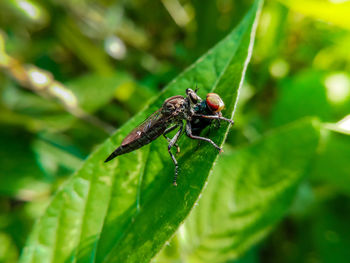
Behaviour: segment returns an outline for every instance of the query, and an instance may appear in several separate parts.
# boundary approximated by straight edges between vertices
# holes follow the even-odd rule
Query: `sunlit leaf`
[[[161,106],[164,100],[173,95],[184,94],[186,88],[194,87],[197,83],[200,88],[199,94],[203,96],[210,91],[216,91],[227,104],[223,116],[232,117],[236,102],[238,90],[243,80],[246,67],[251,54],[257,18],[262,2],[257,0],[250,11],[237,28],[215,47],[208,52],[165,88],[163,92],[145,109],[119,130],[87,159],[85,163],[64,187],[53,199],[47,210],[35,227],[22,256],[21,262],[148,262],[171,236],[188,214],[199,196],[217,157],[218,151],[210,145],[183,138],[180,142],[181,154],[177,156],[180,166],[178,188],[171,184],[174,173],[174,166],[167,152],[167,142],[163,139],[158,139],[149,146],[118,158],[107,164],[102,161],[117,147],[132,128]],[[228,131],[228,124],[223,124],[211,138],[221,146]]]
[[[278,0],[293,10],[314,18],[329,22],[346,29],[350,30],[350,19],[349,15],[350,9],[350,1],[339,1],[336,3],[331,1],[311,0]]]

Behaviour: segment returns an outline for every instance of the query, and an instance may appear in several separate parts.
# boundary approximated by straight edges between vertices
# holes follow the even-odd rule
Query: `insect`
[[[177,151],[180,151],[177,141],[183,133],[184,129],[184,121],[185,123],[185,134],[192,139],[205,141],[211,144],[221,152],[223,150],[209,138],[199,136],[200,132],[214,121],[225,121],[234,124],[233,120],[229,119],[223,117],[221,111],[224,107],[224,103],[218,94],[212,93],[208,93],[205,100],[201,99],[193,89],[186,89],[186,97],[179,95],[171,97],[165,100],[161,108],[156,111],[143,122],[129,133],[124,139],[119,147],[113,153],[109,155],[105,162],[107,162],[120,155],[131,152],[148,144],[162,135],[168,140],[168,151],[175,166],[175,174],[173,179],[173,183],[176,187],[176,182],[179,168],[178,163],[174,155],[171,151],[172,147],[177,147]],[[178,129],[173,138],[169,138],[167,134],[176,129]]]

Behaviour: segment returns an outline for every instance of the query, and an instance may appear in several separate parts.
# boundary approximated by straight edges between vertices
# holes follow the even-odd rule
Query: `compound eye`
[[[220,112],[224,107],[225,106],[224,103],[218,94],[214,93],[209,93],[206,98],[206,102],[209,108],[214,112]]]

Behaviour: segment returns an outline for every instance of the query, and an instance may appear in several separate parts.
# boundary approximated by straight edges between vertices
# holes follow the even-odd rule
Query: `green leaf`
[[[237,98],[238,90],[242,83],[246,67],[250,58],[261,1],[256,1],[252,8],[238,27],[216,46],[191,66],[182,74],[167,86],[148,108],[141,112],[119,130],[87,159],[83,166],[55,196],[45,213],[35,226],[22,255],[20,262],[148,262],[161,248],[187,216],[198,198],[219,153],[210,145],[184,138],[180,141],[181,153],[177,158],[180,166],[178,188],[172,185],[174,166],[167,152],[167,142],[161,138],[141,149],[119,157],[106,165],[103,160],[118,146],[126,135],[149,115],[161,106],[165,99],[171,96],[184,93],[186,88],[191,88],[198,84],[202,96],[211,91],[218,92],[227,105],[223,115],[227,117],[232,116]],[[221,146],[228,132],[228,125],[224,123],[211,138]]]
[[[321,183],[332,186],[346,194],[350,195],[350,174],[349,167],[350,145],[350,138],[349,134],[342,133],[335,130],[328,129],[325,124],[322,134],[320,146],[317,157],[314,162],[312,168],[310,172],[310,176],[313,182],[320,184]]]
[[[343,262],[345,258],[349,258],[350,254],[349,248],[350,244],[350,227],[349,223],[350,217],[350,210],[349,197],[340,195],[334,196],[330,199],[320,203],[312,209],[312,214],[307,219],[307,223],[302,223],[310,227],[305,231],[305,228],[298,231],[299,240],[305,240],[310,241],[304,246],[305,254],[310,252],[316,255],[320,262]],[[303,262],[303,258],[299,248],[294,255],[300,255],[299,260]],[[311,240],[306,237],[311,234]]]
[[[60,39],[63,44],[69,49],[88,67],[93,71],[102,75],[112,74],[114,70],[113,66],[103,48],[99,46],[94,43],[80,31],[74,20],[68,17],[63,17],[56,23],[55,28],[56,34]]]
[[[36,158],[31,146],[31,142],[33,141],[33,135],[20,129],[16,126],[0,125],[0,192],[0,196],[9,196],[24,200],[30,200],[35,197],[45,195],[49,190],[49,186],[44,175],[36,161]]]
[[[106,104],[113,98],[115,93],[118,88],[126,83],[131,83],[131,78],[127,74],[121,73],[118,73],[111,75],[89,74],[75,79],[65,84],[73,91],[76,96],[79,102],[79,106],[88,112],[93,112],[97,110],[102,106]]]
[[[1,232],[0,233],[0,244],[1,242],[0,251],[0,262],[16,262],[18,258],[18,252],[14,243],[14,242],[8,234]]]
[[[198,204],[185,222],[184,226],[179,233],[180,247],[187,248],[182,250],[182,257],[186,254],[187,262],[222,262],[236,258],[265,236],[282,218],[290,206],[300,182],[305,174],[318,145],[320,132],[318,122],[313,122],[308,119],[275,130],[253,144],[224,155],[219,161]]]
[[[299,119],[310,116],[314,116],[317,117],[323,121],[330,121],[332,118],[332,108],[327,99],[326,89],[323,83],[324,75],[322,72],[311,70],[294,75],[293,77],[284,79],[281,84],[280,88],[278,91],[278,96],[277,101],[272,110],[271,117],[272,126],[280,126]]]
[[[145,88],[140,86],[134,81],[132,76],[124,72],[119,72],[109,75],[103,75],[94,73],[88,74],[65,83],[67,87],[69,87],[76,96],[81,108],[90,113],[99,110],[113,99],[115,99],[123,103],[129,110],[133,111],[142,109],[147,101],[146,99],[151,97],[154,93]],[[122,118],[121,116],[115,116],[116,120]]]

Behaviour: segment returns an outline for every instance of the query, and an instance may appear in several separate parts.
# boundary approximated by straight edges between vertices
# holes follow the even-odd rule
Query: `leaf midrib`
[[[217,78],[213,85],[213,86],[210,90],[212,93],[217,87],[217,86],[222,78],[226,72],[229,66],[234,58],[239,47],[239,44],[234,45],[234,49],[230,58],[226,63],[223,69],[220,74]],[[118,246],[122,239],[122,235],[121,237],[113,247],[111,251],[112,251]],[[131,224],[130,223],[125,231],[125,232],[134,225],[136,221],[136,218]],[[244,36],[244,34],[240,34],[240,36],[238,39],[237,43],[242,43],[241,42]],[[189,70],[199,61],[202,59],[200,58],[185,71],[185,72]],[[109,262],[106,260],[108,260],[110,253],[104,257],[104,258],[102,262]],[[192,208],[188,211],[190,212],[193,208],[196,202],[198,202],[200,195],[197,197],[197,201],[193,203]],[[225,133],[225,137],[224,138],[227,136],[229,129],[230,126],[227,126]],[[141,214],[141,210],[142,208],[140,206],[140,211],[139,213],[135,213],[135,218],[139,216]],[[234,29],[225,39],[230,37],[237,29]],[[212,167],[208,173],[208,177],[212,171],[213,167],[212,165]],[[147,158],[146,162],[146,166],[149,162],[149,158]],[[246,26],[245,27],[239,28],[239,29],[243,31]],[[234,103],[236,104],[238,99],[238,95]],[[240,88],[242,81],[241,81],[237,90]],[[241,79],[245,76],[243,72]],[[247,65],[244,66],[244,71],[245,71]],[[186,218],[184,218],[182,222],[179,224],[183,223]],[[217,153],[216,156],[215,160],[217,159],[218,155]],[[224,143],[225,139],[224,139],[221,145]],[[249,58],[246,59],[249,61]],[[216,162],[214,161],[213,165]],[[216,47],[215,45],[213,49]],[[217,68],[215,65],[215,69]],[[167,90],[167,87],[166,89],[163,90]]]

